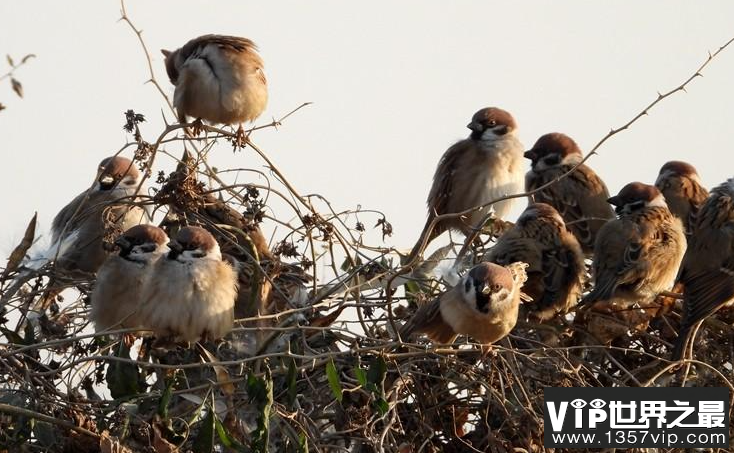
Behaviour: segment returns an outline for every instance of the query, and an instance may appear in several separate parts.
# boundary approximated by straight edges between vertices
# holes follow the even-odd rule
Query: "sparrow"
[[[580,303],[587,304],[595,303],[591,308],[595,311],[605,311],[622,318],[625,325],[645,326],[655,310],[650,304],[661,291],[669,290],[673,284],[686,248],[686,239],[681,221],[670,212],[662,194],[655,186],[634,182],[623,187],[618,194],[609,199],[619,217],[606,223],[598,232],[592,266],[594,278],[594,288]],[[643,310],[629,309],[636,304]]]
[[[672,359],[681,360],[688,346],[692,329],[696,324],[725,306],[730,305],[734,299],[734,177],[711,190],[710,195],[699,210],[692,227],[692,233],[689,237],[688,247],[682,262],[678,280],[683,286],[683,315]]]
[[[165,60],[166,71],[171,82],[175,87],[174,96],[174,103],[178,116],[179,122],[184,123],[187,116],[217,124],[239,124],[238,134],[242,134],[242,123],[255,120],[265,109],[268,98],[267,83],[263,69],[263,61],[257,52],[256,44],[248,38],[209,34],[192,39],[182,47],[174,51],[162,50]]]
[[[472,268],[458,284],[431,302],[420,307],[414,315],[402,328],[401,337],[405,339],[417,332],[426,334],[432,341],[442,344],[452,343],[458,335],[462,334],[471,336],[485,347],[505,337],[516,325],[521,297],[521,289],[526,279],[526,263],[513,263],[507,266],[501,266],[493,263],[483,262]]]
[[[517,136],[517,126],[515,120],[509,112],[495,107],[487,107],[476,112],[467,126],[471,131],[469,137],[454,144],[444,153],[438,164],[427,200],[428,210],[427,227],[435,217],[445,214],[458,213],[479,206],[501,197],[522,192],[523,164],[523,147]],[[495,216],[499,219],[506,217],[515,203],[516,199],[507,199],[474,211],[465,216],[444,220],[436,224],[425,240],[426,245],[446,230],[454,230],[469,235],[475,226],[493,209]],[[417,254],[421,247],[419,242],[410,254],[410,261]]]
[[[567,230],[564,222],[559,213],[550,205],[543,203],[533,203],[528,206],[511,229],[505,232],[485,256],[483,260],[502,265],[508,265],[514,262],[528,263],[527,280],[523,286],[523,292],[532,299],[532,303],[525,303],[522,308],[528,317],[535,321],[546,321],[557,315],[566,313],[576,305],[582,292],[585,275],[584,255],[576,237]]]
[[[146,285],[156,261],[167,252],[168,237],[162,229],[151,225],[138,225],[129,229],[115,240],[115,244],[119,249],[119,254],[109,256],[99,270],[92,294],[90,319],[94,322],[96,330],[100,331],[116,327],[127,328],[138,327],[142,324],[139,318],[138,309],[141,299],[142,288]]]
[[[531,149],[524,153],[524,157],[531,160],[531,170],[526,174],[525,185],[526,192],[533,191],[555,180],[578,165],[572,173],[532,195],[532,200],[549,204],[559,212],[567,227],[578,240],[585,254],[590,255],[593,251],[595,241],[599,230],[608,220],[614,217],[614,213],[607,201],[609,195],[606,185],[592,169],[584,164],[577,165],[583,160],[582,152],[574,140],[563,133],[549,133],[540,137]]]
[[[94,185],[77,196],[58,213],[53,220],[51,229],[52,245],[51,250],[61,250],[56,262],[57,266],[67,271],[79,270],[88,273],[95,273],[109,256],[103,245],[105,237],[110,235],[114,236],[138,224],[149,223],[150,217],[147,207],[134,206],[137,196],[142,189],[140,173],[132,161],[122,156],[114,156],[103,159],[99,165]]]
[[[223,261],[219,246],[210,232],[198,226],[188,226],[180,229],[168,245],[170,251],[153,265],[150,277],[143,289],[142,303],[139,310],[142,327],[154,331],[155,337],[193,342],[201,339],[215,340],[224,336],[231,330],[233,323],[233,309],[237,291],[237,274],[231,265]]]
[[[655,185],[663,194],[671,212],[682,221],[686,232],[691,233],[692,219],[706,200],[708,196],[708,192],[702,185],[695,167],[685,162],[679,161],[670,161],[663,165],[656,180]]]

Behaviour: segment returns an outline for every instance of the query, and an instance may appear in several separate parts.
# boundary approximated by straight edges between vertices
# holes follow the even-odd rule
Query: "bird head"
[[[120,156],[112,156],[101,161],[99,165],[96,180],[99,190],[104,191],[108,191],[118,187],[125,189],[134,189],[140,182],[140,174],[137,168],[130,159]]]
[[[533,146],[532,148],[524,153],[524,157],[531,160],[531,164],[534,171],[538,171],[563,165],[574,165],[581,161],[583,157],[580,149],[574,140],[562,133],[549,133],[540,137]]]
[[[219,246],[212,234],[203,228],[196,226],[188,226],[179,230],[175,237],[170,241],[169,246],[170,251],[167,257],[171,260],[175,260],[181,262],[190,262],[202,259],[208,259],[221,261],[222,257]]]
[[[473,309],[485,314],[489,312],[495,305],[504,301],[512,296],[514,285],[512,275],[509,270],[504,267],[493,263],[483,262],[471,269],[469,273],[464,277],[463,282],[464,299]]]
[[[161,229],[152,225],[145,225],[137,225],[124,232],[114,243],[120,248],[119,256],[130,261],[144,262],[149,260],[154,253],[161,253],[164,249],[169,240],[165,232]]]
[[[470,137],[475,140],[486,141],[494,141],[514,133],[517,128],[516,122],[510,113],[499,108],[493,107],[489,107],[480,110],[474,114],[471,121],[467,126],[472,131]]]
[[[654,186],[638,182],[633,182],[624,186],[617,195],[611,197],[606,201],[615,207],[615,212],[621,215],[628,214],[649,207],[668,207],[665,199],[661,192]]]

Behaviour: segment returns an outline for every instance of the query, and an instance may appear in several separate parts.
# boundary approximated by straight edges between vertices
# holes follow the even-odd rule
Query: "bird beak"
[[[107,190],[111,188],[114,184],[115,180],[112,176],[109,175],[105,175],[99,178],[100,187],[104,190]]]
[[[622,204],[622,202],[619,196],[614,196],[607,199],[607,202],[615,206],[621,206]]]
[[[165,49],[161,49],[161,53],[167,58],[171,55],[171,51]]]
[[[124,250],[130,249],[131,245],[129,241],[123,237],[120,237],[113,243],[121,249]]]
[[[182,246],[177,242],[172,241],[168,243],[168,247],[170,251],[168,255],[169,260],[170,259],[175,259],[180,255],[183,250]]]
[[[481,130],[481,125],[476,122],[472,121],[466,126],[471,130],[476,132],[480,132]]]
[[[491,294],[491,290],[490,286],[485,284],[482,289],[481,292],[483,295],[487,295]]]
[[[524,153],[524,157],[529,160],[534,161],[538,158],[537,157],[536,153],[532,150],[529,150]]]

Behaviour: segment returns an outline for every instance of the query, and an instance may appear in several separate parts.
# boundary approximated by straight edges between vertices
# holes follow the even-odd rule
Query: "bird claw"
[[[249,133],[246,134],[242,125],[240,124],[236,132],[233,140],[233,144],[235,148],[240,148],[240,149],[245,147],[248,141]]]
[[[202,119],[199,118],[191,123],[189,127],[185,129],[186,133],[190,138],[197,137],[202,133],[204,126]]]

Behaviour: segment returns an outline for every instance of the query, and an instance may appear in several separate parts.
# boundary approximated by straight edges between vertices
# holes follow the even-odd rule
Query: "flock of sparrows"
[[[517,198],[490,203],[507,195],[530,193],[528,205],[515,224],[501,235],[479,264],[454,287],[432,302],[422,306],[403,328],[402,337],[420,331],[439,343],[449,343],[459,334],[469,335],[486,345],[505,337],[515,325],[519,315],[540,323],[564,314],[581,304],[585,310],[610,314],[637,327],[628,314],[656,305],[655,298],[676,286],[683,291],[683,316],[672,358],[683,358],[693,326],[734,300],[734,177],[709,192],[704,188],[693,165],[675,160],[663,165],[653,186],[639,182],[628,183],[612,198],[600,177],[583,162],[583,154],[573,139],[563,133],[549,133],[539,138],[531,149],[525,152],[516,135],[516,122],[508,112],[495,107],[478,110],[469,124],[470,136],[450,147],[440,159],[429,194],[427,227],[433,222],[435,228],[420,245],[425,245],[447,229],[469,235],[492,209],[499,220],[504,218]],[[584,297],[585,259],[592,259],[593,288]],[[524,173],[523,157],[531,161],[531,170]],[[520,307],[523,294],[530,300]],[[409,257],[417,256],[418,244]],[[437,217],[470,212],[461,216]]]
[[[429,242],[448,229],[469,235],[491,211],[497,220],[506,218],[517,198],[488,203],[508,195],[532,192],[529,204],[515,224],[501,235],[480,264],[471,269],[456,286],[418,310],[402,329],[403,339],[419,331],[438,343],[450,343],[460,334],[468,335],[488,346],[509,334],[521,316],[541,323],[565,314],[580,304],[603,311],[627,310],[648,304],[678,281],[683,292],[684,312],[674,358],[683,356],[692,326],[734,299],[734,178],[707,192],[691,164],[675,161],[664,164],[654,185],[632,181],[611,198],[601,178],[584,163],[581,150],[570,136],[559,133],[545,134],[526,152],[518,138],[515,118],[503,109],[492,107],[479,110],[468,125],[470,136],[450,147],[439,161],[428,197],[428,224],[436,224],[424,242]],[[189,341],[221,338],[232,328],[238,281],[236,268],[224,259],[214,235],[200,226],[184,226],[170,240],[163,229],[151,225],[148,210],[132,204],[143,186],[140,173],[130,160],[116,155],[101,162],[94,187],[75,198],[55,217],[51,233],[60,253],[56,265],[66,269],[98,273],[91,300],[91,317],[99,331],[117,326],[152,330],[155,335]],[[239,125],[238,135],[243,135],[242,123],[257,119],[267,103],[267,86],[261,59],[252,40],[208,34],[192,40],[173,52],[164,51],[167,75],[175,86],[174,105],[181,123],[188,118],[218,124]],[[125,232],[116,239],[119,254],[109,256],[102,244],[105,221]],[[587,257],[592,260],[593,289],[583,297]],[[531,161],[531,170],[525,173],[525,158]],[[416,246],[410,257],[417,257],[421,248]],[[465,212],[462,216],[436,217]]]

